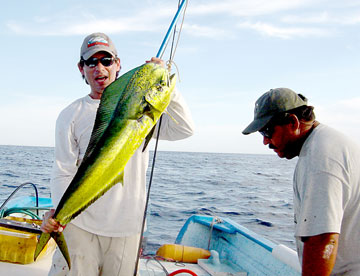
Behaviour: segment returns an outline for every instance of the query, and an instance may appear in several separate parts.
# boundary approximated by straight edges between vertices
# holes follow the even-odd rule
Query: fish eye
[[[160,85],[162,86],[166,86],[168,78],[163,78],[162,80],[161,78]]]
[[[150,105],[148,104],[146,104],[143,111],[145,113],[151,111]]]
[[[156,86],[158,87],[156,87],[158,91],[162,92],[163,90],[163,84],[161,81],[161,83]]]

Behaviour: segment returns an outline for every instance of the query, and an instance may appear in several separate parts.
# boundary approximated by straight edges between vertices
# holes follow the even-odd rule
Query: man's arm
[[[336,259],[338,246],[339,234],[337,233],[327,233],[309,237],[303,237],[302,240],[304,243],[303,257],[302,266],[302,275],[305,276],[326,276],[330,275],[334,266]]]
[[[192,119],[190,111],[184,99],[179,91],[175,88],[171,96],[171,100],[165,112],[162,117],[162,124],[159,139],[164,140],[168,140],[172,141],[177,140],[184,139],[193,135],[194,131],[194,123]],[[153,57],[152,56],[151,60],[146,61],[146,63],[152,62],[160,65],[165,68],[165,62],[159,58]],[[157,123],[153,138],[157,136],[158,128],[159,124]]]
[[[57,206],[62,196],[66,190],[77,170],[77,165],[79,154],[79,148],[77,143],[74,137],[71,123],[62,113],[58,118],[56,123],[55,134],[55,149],[54,156],[55,158],[51,174],[50,184],[50,188],[54,207]]]
[[[189,109],[183,97],[179,91],[175,88],[173,92],[171,101],[163,115],[161,129],[159,138],[162,140],[167,140],[171,141],[183,139],[187,138],[193,135],[194,131],[194,123]],[[157,135],[157,131],[158,123],[154,134]]]
[[[55,159],[52,170],[50,185],[53,203],[55,208],[57,206],[62,196],[70,182],[77,169],[76,165],[78,148],[76,148],[76,144],[72,135],[71,124],[65,124],[60,115],[56,123],[55,139],[56,143],[55,150]],[[46,233],[57,232],[62,232],[64,228],[59,223],[52,218],[56,209],[52,209],[44,214],[41,230]]]

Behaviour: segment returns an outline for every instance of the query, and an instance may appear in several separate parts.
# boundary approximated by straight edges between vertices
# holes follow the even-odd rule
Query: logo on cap
[[[97,45],[103,45],[109,47],[109,44],[107,40],[102,37],[93,37],[95,38],[90,38],[87,44],[88,49],[89,48]]]

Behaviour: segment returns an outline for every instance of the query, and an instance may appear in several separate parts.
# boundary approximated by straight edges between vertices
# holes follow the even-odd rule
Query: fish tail
[[[42,233],[40,236],[40,237],[36,246],[35,252],[34,255],[34,260],[38,259],[37,258],[43,250],[50,239],[50,234],[46,233]]]
[[[66,242],[64,236],[62,232],[52,232],[51,234],[47,233],[43,233],[41,234],[35,250],[34,256],[34,260],[36,260],[50,239],[52,237],[55,241],[66,261],[70,270],[71,266],[71,263],[69,254]]]
[[[71,268],[71,264],[70,257],[68,250],[67,244],[66,243],[65,238],[62,232],[53,232],[52,231],[51,236],[55,241],[65,259],[68,265],[69,269]]]

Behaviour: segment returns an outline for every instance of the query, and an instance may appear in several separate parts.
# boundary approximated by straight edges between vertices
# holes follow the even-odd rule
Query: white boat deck
[[[161,265],[156,261],[155,260],[151,260],[141,259],[139,268],[140,276],[162,276],[166,275],[164,271],[160,265],[164,266],[169,273],[182,269],[187,269],[195,273],[199,276],[208,276],[211,275],[204,270],[198,265],[196,264],[185,263],[187,264],[182,263],[178,263],[168,262],[161,261]],[[189,276],[191,274],[185,273],[179,273],[180,276],[185,275]]]
[[[157,261],[149,259],[141,259],[140,261],[139,270],[140,276],[164,276],[166,275],[164,271],[161,266],[162,265],[164,266],[169,273],[182,269],[187,269],[192,271],[199,276],[208,276],[210,275],[197,264],[188,264],[168,262],[161,261],[160,265]],[[48,256],[34,263],[25,265],[15,264],[3,262],[0,262],[0,275],[23,276],[47,276],[51,266],[52,259],[51,256]],[[185,273],[176,274],[180,276],[190,275],[191,274]]]

